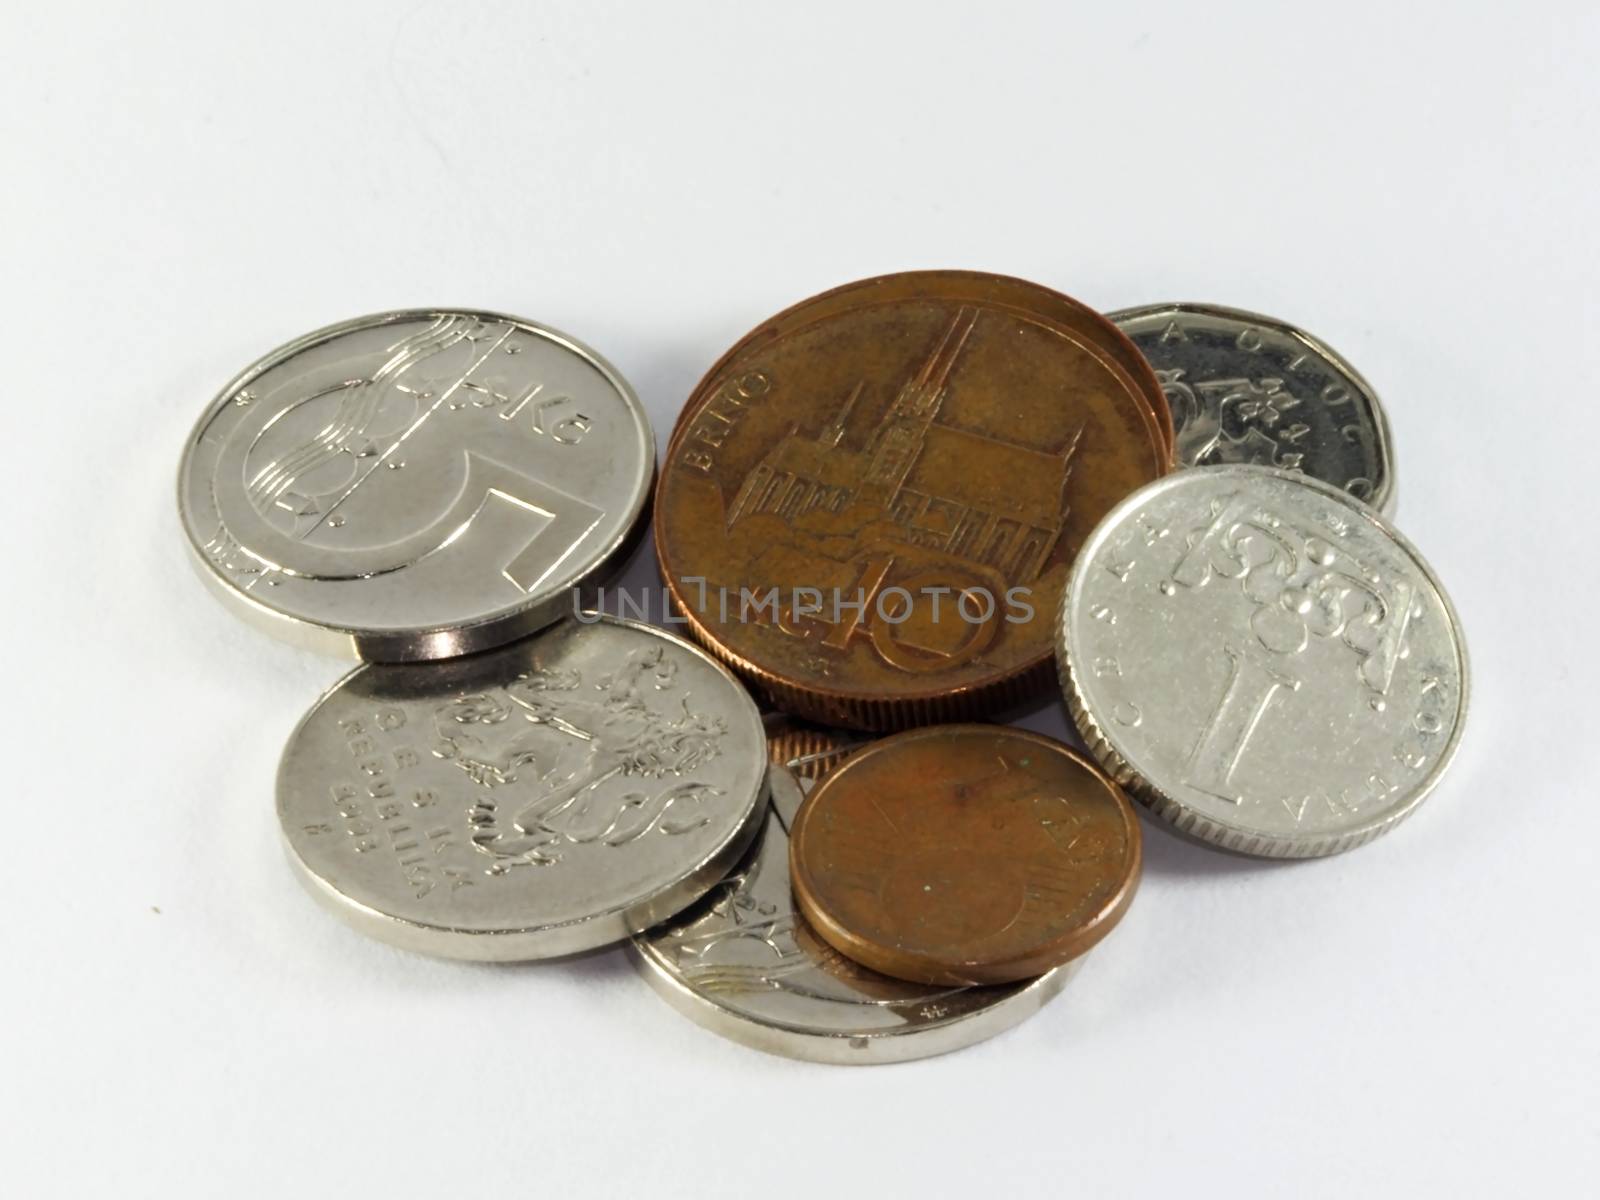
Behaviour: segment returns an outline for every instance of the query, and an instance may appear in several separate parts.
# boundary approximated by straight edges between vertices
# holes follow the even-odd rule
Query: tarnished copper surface
[[[1087,759],[1052,739],[1009,727],[967,725],[926,728],[886,738],[856,752],[814,788],[790,829],[792,885],[798,906],[817,934],[849,958],[892,977],[932,984],[992,984],[1032,977],[1082,954],[1107,934],[1127,909],[1140,877],[1141,834],[1133,808],[1117,786]]]
[[[762,343],[770,342],[813,323],[859,307],[864,293],[881,299],[932,296],[956,283],[986,304],[1038,314],[1071,327],[1082,327],[1085,316],[1098,319],[1097,335],[1103,335],[1106,327],[1121,335],[1116,324],[1068,296],[1026,280],[985,273],[951,270],[908,272],[853,282],[811,297],[774,316],[741,339],[713,365],[678,416],[668,443],[673,443],[701,410],[694,401],[705,392],[707,384],[725,377],[731,364],[745,358]],[[1157,384],[1157,395],[1151,396],[1144,375],[1153,368],[1125,334],[1119,339],[1095,338],[1097,350],[1140,382],[1135,399],[1150,412],[1169,464],[1175,461],[1175,424],[1170,402]]]
[[[1049,678],[1053,619],[1071,557],[1102,515],[1129,492],[1164,473],[1171,462],[1171,415],[1149,366],[1110,322],[1068,298],[1024,281],[965,272],[919,272],[864,281],[815,297],[766,322],[729,351],[695,391],[672,438],[657,490],[655,541],[669,595],[695,635],[781,708],[824,723],[867,729],[893,729],[987,711],[1030,695]]]

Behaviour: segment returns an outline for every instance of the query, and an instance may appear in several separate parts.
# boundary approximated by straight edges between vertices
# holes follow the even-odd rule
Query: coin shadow
[[[1088,753],[1073,726],[1057,688],[1053,683],[1042,688],[1038,695],[992,713],[984,719],[996,724],[1013,726],[1054,738],[1081,753]]]
[[[1266,858],[1239,853],[1189,836],[1141,810],[1143,869],[1147,875],[1160,875],[1173,878],[1191,878],[1229,876],[1289,869],[1306,861],[1298,859]]]
[[[463,964],[474,970],[501,976],[546,973],[564,971],[583,982],[585,986],[633,975],[634,971],[628,960],[626,945],[613,943],[596,949],[576,953],[520,962]]]

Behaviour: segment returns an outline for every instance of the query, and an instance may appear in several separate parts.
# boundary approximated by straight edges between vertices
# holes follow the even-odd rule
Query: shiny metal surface
[[[313,895],[362,931],[404,948],[447,957],[491,961],[543,958],[602,946],[673,915],[717,884],[740,859],[759,827],[766,761],[765,737],[755,704],[727,672],[696,647],[648,626],[601,617],[590,624],[571,619],[521,643],[446,663],[360,666],[321,698],[290,737],[277,777],[278,812],[291,859]]]
[[[1181,466],[1245,463],[1297,470],[1342,489],[1391,515],[1395,506],[1395,468],[1387,417],[1374,390],[1344,358],[1308,333],[1276,319],[1233,308],[1189,303],[1170,303],[1122,310],[1108,315],[1150,361],[1167,396],[1177,428],[1177,458]]]
[[[1163,818],[1195,837],[1251,855],[1306,858],[1351,849],[1387,831],[1416,808],[1446,770],[1462,733],[1469,693],[1467,654],[1456,615],[1435,575],[1414,548],[1378,514],[1333,486],[1269,467],[1221,466],[1180,472],[1134,493],[1106,517],[1082,551],[1067,586],[1058,650],[1067,700],[1087,744],[1115,778]]]
[[[772,803],[761,838],[743,863],[718,890],[674,920],[636,936],[631,943],[642,974],[672,1006],[707,1029],[755,1049],[799,1059],[842,1065],[881,1064],[934,1056],[975,1044],[1014,1026],[1059,992],[1078,965],[1075,961],[1025,983],[980,988],[940,987],[907,983],[877,974],[843,957],[816,936],[795,908],[789,882],[788,828],[802,800],[802,784],[793,772],[804,764],[771,768]]]
[[[319,330],[267,354],[227,385],[202,417],[187,443],[179,475],[179,512],[203,578],[234,609],[267,631],[324,652],[379,661],[433,659],[486,649],[542,628],[571,610],[570,589],[604,576],[640,531],[654,472],[654,442],[644,412],[627,383],[599,356],[563,334],[517,318],[472,311],[416,310],[373,315]]]

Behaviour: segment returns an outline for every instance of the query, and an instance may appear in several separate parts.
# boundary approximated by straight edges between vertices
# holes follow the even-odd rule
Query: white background
[[[1595,345],[1600,279],[1600,19],[1592,5],[935,5],[135,4],[94,8],[12,0],[0,18],[0,329],[3,333],[3,699],[8,791],[0,873],[0,1171],[10,1195],[834,1195],[855,1191],[998,1194],[1593,1194],[1597,1155],[1596,725]],[[865,1071],[789,1063],[718,1040],[668,1010],[616,951],[575,964],[492,969],[428,961],[364,940],[312,905],[283,864],[271,798],[284,735],[341,667],[246,629],[204,591],[186,562],[171,493],[182,439],[215,390],[251,359],[313,326],[387,307],[460,304],[522,313],[588,340],[632,378],[662,434],[704,367],[762,317],[828,286],[879,272],[947,265],[1032,277],[1102,308],[1168,299],[1210,300],[1277,314],[1319,333],[1354,361],[1388,401],[1400,460],[1399,521],[1452,589],[1473,651],[1475,704],[1460,756],[1437,793],[1394,835],[1333,861],[1275,867],[1226,858],[1147,826],[1147,874],[1133,912],[1055,1004],[1008,1036],[945,1059]],[[1063,731],[1055,701],[1028,722]]]

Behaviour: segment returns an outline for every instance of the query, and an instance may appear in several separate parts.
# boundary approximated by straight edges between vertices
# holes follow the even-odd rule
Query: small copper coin
[[[948,271],[911,273],[862,281],[813,298],[764,323],[727,353],[696,389],[673,435],[657,491],[655,539],[667,592],[693,634],[780,708],[823,723],[863,729],[892,729],[980,714],[1030,695],[1050,678],[1053,618],[1072,557],[1103,514],[1130,492],[1170,469],[1171,416],[1152,370],[1115,326],[1084,306],[1040,286],[1000,276]]]
[[[1116,925],[1131,902],[1140,873],[1141,843],[1137,817],[1123,792],[1090,761],[1050,738],[1007,727],[968,725],[927,728],[886,738],[858,751],[814,788],[791,827],[791,875],[797,905],[818,934],[839,952],[885,975],[930,984],[997,984],[1033,977],[1085,953]]]

